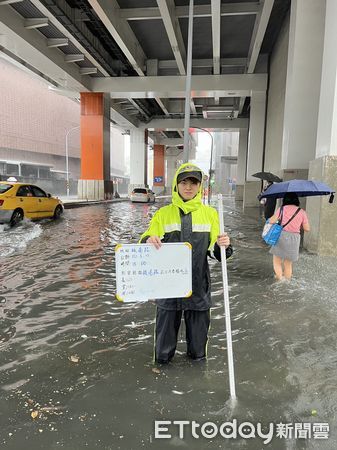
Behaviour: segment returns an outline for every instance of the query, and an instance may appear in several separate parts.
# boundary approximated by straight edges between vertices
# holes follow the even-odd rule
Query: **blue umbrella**
[[[329,187],[329,186],[322,182],[310,180],[299,180],[296,179],[271,185],[265,191],[259,195],[258,199],[267,198],[282,198],[288,193],[295,193],[300,197],[315,196],[330,195],[329,203],[332,203],[333,201],[335,191]]]

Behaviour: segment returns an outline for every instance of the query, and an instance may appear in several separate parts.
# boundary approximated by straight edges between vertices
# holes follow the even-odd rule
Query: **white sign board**
[[[116,281],[117,287],[116,298],[121,301],[128,302],[137,302],[146,301],[150,299],[190,297],[192,293],[192,246],[188,243],[168,243],[162,245],[160,249],[156,249],[153,244],[118,244],[115,249],[116,261]]]

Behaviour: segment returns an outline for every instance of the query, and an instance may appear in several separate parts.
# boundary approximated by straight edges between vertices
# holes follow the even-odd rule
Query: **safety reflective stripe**
[[[173,223],[171,224],[165,224],[164,227],[165,232],[181,231],[181,224],[179,223]]]
[[[171,205],[165,206],[156,212],[151,221],[148,229],[141,236],[140,241],[146,236],[159,236],[162,238],[164,234],[176,231],[181,232],[181,228],[179,208],[172,204]],[[210,244],[208,249],[211,249],[214,245],[219,234],[219,224],[217,212],[212,208],[202,205],[200,206],[201,207],[192,213],[192,232],[196,232],[209,233]]]
[[[192,231],[195,232],[210,232],[211,230],[211,224],[192,224]]]

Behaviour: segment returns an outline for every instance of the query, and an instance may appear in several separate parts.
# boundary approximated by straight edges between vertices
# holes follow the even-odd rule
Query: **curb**
[[[65,209],[70,209],[82,207],[87,206],[102,204],[108,204],[118,202],[129,201],[129,199],[127,198],[119,198],[121,199],[101,200],[97,200],[99,201],[93,200],[74,201],[72,202],[73,201],[66,202],[68,201],[62,202]]]

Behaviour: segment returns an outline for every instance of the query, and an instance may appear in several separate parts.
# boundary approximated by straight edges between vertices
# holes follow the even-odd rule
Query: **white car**
[[[131,202],[142,202],[144,203],[155,202],[155,194],[148,188],[136,188],[131,192],[130,197]]]

